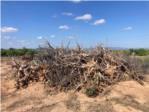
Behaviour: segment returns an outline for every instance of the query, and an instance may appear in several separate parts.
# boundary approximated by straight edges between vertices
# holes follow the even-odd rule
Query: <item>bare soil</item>
[[[1,72],[1,111],[4,112],[149,112],[149,77],[147,74],[146,77],[147,77],[145,83],[144,81],[144,86],[143,86],[138,83],[134,81],[127,81],[121,82],[109,88],[107,88],[107,91],[103,94],[105,95],[100,95],[94,98],[90,98],[88,97],[84,94],[80,92],[75,93],[71,91],[67,93],[59,93],[53,92],[53,96],[51,94],[43,84],[39,82],[31,84],[28,88],[17,90],[16,89],[14,85],[15,84],[14,79],[12,75],[12,70],[9,62],[7,61],[2,61],[1,66],[0,64]]]

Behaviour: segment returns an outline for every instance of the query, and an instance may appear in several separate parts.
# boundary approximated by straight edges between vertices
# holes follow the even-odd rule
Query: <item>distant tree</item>
[[[8,49],[1,49],[1,56],[19,56],[28,55],[33,56],[37,51],[34,49],[29,49],[25,48],[19,49],[10,48]]]
[[[149,55],[149,50],[147,49],[141,48],[139,49],[129,49],[130,55],[134,54],[140,56],[142,56]]]

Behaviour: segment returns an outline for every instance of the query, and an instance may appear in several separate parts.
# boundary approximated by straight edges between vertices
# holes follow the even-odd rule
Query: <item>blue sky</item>
[[[149,48],[149,2],[98,2],[89,2],[85,1],[79,2],[72,2],[68,1],[58,2],[52,2],[48,1],[44,2],[38,1],[40,2],[16,2],[2,2],[1,15],[1,47],[4,48],[14,47],[19,48],[25,46],[25,47],[34,48],[38,47],[39,44],[43,43],[45,39],[49,40],[52,44],[52,45],[57,46],[62,44],[60,43],[67,44],[70,40],[71,45],[75,45],[76,42],[81,44],[83,47],[87,47],[94,46],[101,43],[107,46],[112,47],[135,48]]]

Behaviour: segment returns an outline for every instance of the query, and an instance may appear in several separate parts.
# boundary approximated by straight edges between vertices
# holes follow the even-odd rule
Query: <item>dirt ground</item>
[[[46,90],[44,84],[40,83],[40,82],[32,84],[28,88],[19,90],[16,90],[14,86],[14,80],[12,76],[12,72],[11,68],[10,63],[3,61],[2,62],[0,66],[1,70],[1,111],[4,112],[149,112],[149,77],[148,75],[143,87],[135,81],[129,81],[121,82],[113,86],[105,92],[105,95],[99,96],[95,98],[90,98],[88,97],[84,94],[80,92],[76,93],[71,92],[67,93],[56,93],[52,95]]]

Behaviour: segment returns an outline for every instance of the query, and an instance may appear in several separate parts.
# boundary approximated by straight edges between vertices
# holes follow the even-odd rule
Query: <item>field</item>
[[[2,24],[0,29],[1,35],[0,61],[1,83],[1,105],[0,112],[80,112],[149,112],[149,38],[149,34],[147,30],[149,27],[149,2],[109,1],[83,0],[79,0],[35,1],[10,1],[2,0],[1,5],[2,12],[1,14]]]
[[[130,80],[131,81],[127,81],[119,82],[118,84],[110,86],[111,87],[107,88],[104,94],[98,96],[94,98],[90,98],[88,97],[84,94],[80,92],[68,91],[70,92],[62,92],[58,93],[53,90],[52,92],[41,82],[35,82],[29,85],[29,87],[17,90],[14,85],[15,83],[12,73],[11,63],[11,59],[9,58],[2,58],[1,69],[1,76],[2,86],[1,84],[2,95],[1,99],[2,103],[2,111],[5,112],[57,112],[61,111],[66,112],[148,112],[149,108],[149,99],[148,95],[149,91],[149,78],[147,74],[145,80],[145,81],[143,86],[138,83],[138,82]],[[148,57],[144,57],[138,57],[138,58],[143,60],[148,61]]]

